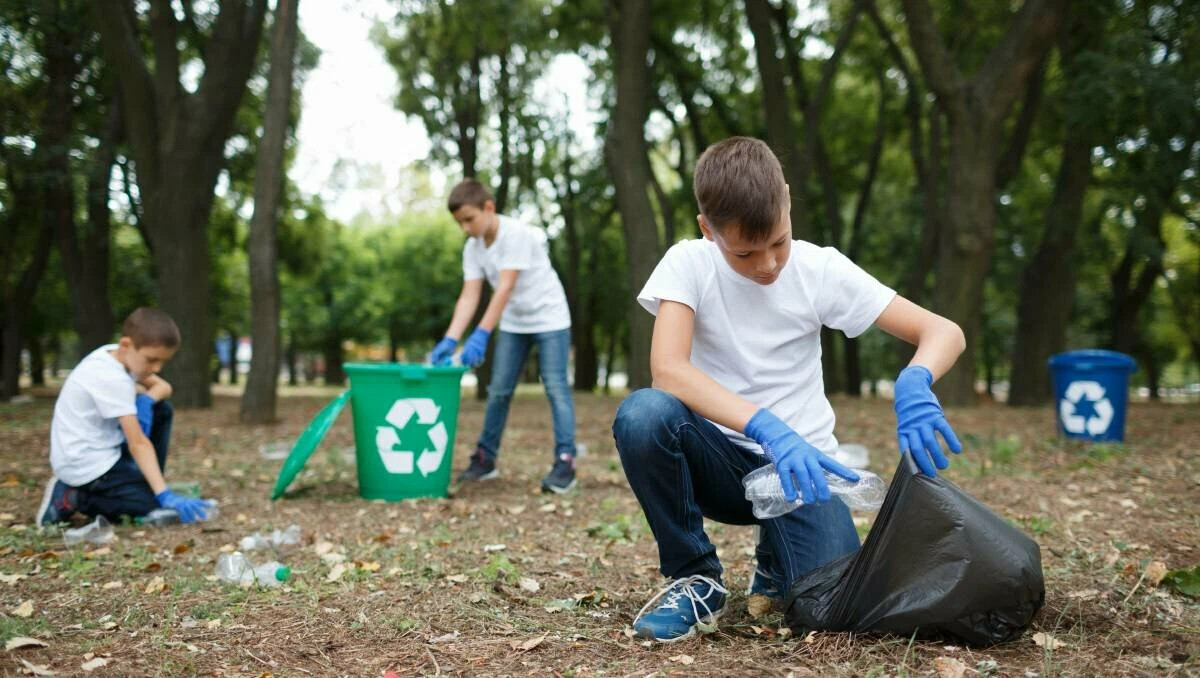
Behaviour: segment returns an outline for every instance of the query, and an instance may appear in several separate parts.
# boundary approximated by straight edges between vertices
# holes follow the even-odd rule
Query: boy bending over
[[[835,250],[790,238],[789,193],[779,162],[765,142],[737,136],[710,146],[698,161],[693,181],[703,239],[679,242],[666,253],[639,294],[638,301],[656,318],[650,351],[654,388],[635,391],[620,406],[612,429],[624,470],[658,543],[661,573],[673,580],[639,612],[633,627],[639,637],[670,643],[713,630],[727,600],[721,565],[703,526],[703,517],[729,524],[759,525],[758,562],[750,592],[779,598],[797,576],[859,548],[857,535],[848,508],[830,495],[824,475],[827,471],[855,482],[857,475],[828,456],[837,449],[834,412],[824,394],[820,355],[820,329],[827,325],[855,338],[873,325],[918,347],[913,359],[895,380],[895,407],[901,453],[911,453],[923,472],[931,476],[949,464],[934,434],[938,432],[955,453],[962,449],[929,386],[952,366],[966,344],[959,326],[904,299]],[[787,499],[803,498],[803,506],[775,519],[757,520],[743,494],[742,477],[769,462],[777,467]]]

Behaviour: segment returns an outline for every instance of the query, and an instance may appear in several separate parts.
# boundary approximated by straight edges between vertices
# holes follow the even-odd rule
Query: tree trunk
[[[180,82],[179,23],[170,3],[152,3],[149,9],[150,41],[139,35],[137,13],[124,3],[104,2],[93,5],[107,60],[117,74],[131,154],[136,164],[142,215],[157,274],[161,308],[172,316],[181,330],[182,344],[164,374],[173,386],[176,407],[211,406],[209,374],[213,335],[210,296],[210,253],[207,231],[216,182],[224,161],[225,144],[253,67],[267,4],[266,0],[221,3],[205,48],[203,75],[195,92],[187,92]],[[152,48],[154,68],[151,73],[142,45]]]
[[[657,225],[648,195],[651,168],[649,164],[644,133],[649,95],[649,71],[647,64],[650,30],[649,3],[644,0],[609,0],[608,8],[616,91],[615,104],[605,144],[605,159],[615,187],[617,201],[625,233],[629,287],[635,293],[642,288],[657,262],[661,251]],[[627,370],[630,390],[648,386],[652,383],[649,354],[654,318],[634,301],[627,302],[629,330]]]
[[[299,386],[299,379],[298,358],[294,338],[289,338],[285,354],[285,358],[287,369],[289,386]]]
[[[1017,313],[1017,327],[1013,350],[1008,405],[1027,406],[1048,403],[1053,397],[1048,361],[1051,355],[1064,349],[1073,306],[1076,281],[1075,244],[1087,186],[1091,178],[1091,145],[1086,140],[1074,139],[1064,144],[1053,196],[1046,212],[1044,232],[1036,252],[1021,274]]]
[[[73,144],[76,79],[79,73],[80,43],[79,36],[70,30],[65,8],[58,2],[45,2],[42,6],[42,19],[45,23],[45,32],[39,46],[45,65],[46,91],[37,148],[44,161],[41,187],[45,196],[42,203],[48,227],[55,234],[73,311],[73,324],[79,339],[80,357],[112,339],[113,315],[108,296],[108,261],[109,239],[108,181],[119,141],[121,121],[119,107],[114,101],[99,130],[90,130],[99,140],[87,176],[87,200],[89,228],[84,232],[82,244],[76,221],[76,204],[70,156]]]
[[[27,341],[27,346],[30,357],[30,377],[32,386],[45,386],[45,364],[44,341],[42,337],[38,336],[32,336]]]
[[[984,285],[992,251],[995,219],[994,198],[999,147],[1007,118],[1017,98],[1028,91],[1029,78],[1034,76],[1050,45],[1066,4],[1065,0],[1026,0],[1007,30],[974,75],[968,79],[955,64],[935,22],[928,0],[903,0],[910,39],[927,80],[947,114],[950,146],[946,198],[946,221],[938,238],[937,284],[934,300],[934,310],[961,325],[968,345],[956,365],[938,382],[937,391],[945,405],[966,405],[978,402],[974,387]]]
[[[280,289],[277,266],[277,230],[285,178],[284,157],[292,98],[293,76],[298,27],[298,0],[276,0],[270,51],[270,66],[263,134],[256,161],[254,200],[254,211],[251,221],[249,241],[252,358],[246,386],[241,402],[240,421],[248,423],[267,423],[276,421],[276,402],[280,356]]]
[[[323,355],[325,363],[324,381],[327,386],[333,385],[340,386],[344,385],[346,377],[343,367],[344,353],[342,337],[339,332],[333,331],[326,338]]]
[[[52,241],[50,229],[42,228],[27,266],[20,276],[17,283],[11,290],[0,311],[0,401],[7,400],[19,394],[20,360],[23,343],[23,325],[30,312],[30,307],[44,273],[50,253]]]

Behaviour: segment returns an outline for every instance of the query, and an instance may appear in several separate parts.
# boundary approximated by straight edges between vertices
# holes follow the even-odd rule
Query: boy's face
[[[741,231],[737,224],[729,224],[719,230],[712,228],[702,214],[697,217],[701,231],[705,238],[714,241],[728,264],[736,273],[761,285],[769,285],[776,281],[788,260],[792,243],[790,218],[786,210],[767,239],[756,242],[743,238]]]
[[[468,237],[482,237],[493,228],[497,220],[495,210],[495,203],[489,200],[484,203],[483,207],[479,207],[469,204],[461,206],[453,212],[453,217]]]
[[[177,350],[160,345],[150,345],[135,347],[131,338],[126,336],[120,339],[115,355],[137,382],[153,375],[157,375],[163,367],[173,356]]]

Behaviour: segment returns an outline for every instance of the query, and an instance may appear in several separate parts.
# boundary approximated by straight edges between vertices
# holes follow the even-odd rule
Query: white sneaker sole
[[[49,508],[55,486],[58,480],[53,474],[46,485],[40,505],[35,516],[35,525],[43,525],[42,519]]]
[[[574,489],[577,484],[577,479],[572,479],[572,481],[567,485],[563,487],[559,487],[544,483],[541,485],[543,492],[551,492],[557,494],[564,494]]]

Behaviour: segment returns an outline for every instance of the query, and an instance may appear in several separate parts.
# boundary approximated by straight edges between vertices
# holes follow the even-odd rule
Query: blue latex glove
[[[477,327],[468,338],[465,343],[460,357],[463,365],[474,367],[479,366],[483,361],[485,356],[488,340],[492,331]]]
[[[779,473],[785,497],[790,503],[797,498],[797,488],[804,504],[827,501],[831,495],[823,472],[828,471],[855,483],[860,479],[855,472],[847,468],[809,444],[789,426],[766,409],[759,409],[746,425],[745,433],[761,445],[766,455],[774,464]]]
[[[167,489],[156,495],[156,499],[161,507],[176,510],[179,515],[181,523],[190,523],[200,520],[206,520],[208,516],[206,510],[212,506],[211,502],[197,498],[182,496],[169,489]]]
[[[449,365],[458,342],[449,336],[445,336],[435,346],[431,354],[430,360],[433,365]]]
[[[145,435],[149,436],[151,431],[153,418],[153,408],[155,401],[148,394],[137,394],[135,400],[136,414],[139,425]]]
[[[894,408],[897,419],[898,442],[901,453],[910,453],[921,472],[930,477],[936,477],[938,469],[946,469],[949,463],[934,433],[939,432],[951,450],[956,454],[962,452],[962,446],[948,422],[938,400],[931,390],[933,376],[927,368],[914,364],[902,370],[895,381],[894,392]]]

